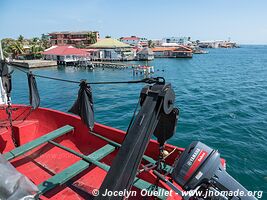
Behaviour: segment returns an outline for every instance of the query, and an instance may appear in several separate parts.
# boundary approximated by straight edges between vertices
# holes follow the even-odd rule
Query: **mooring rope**
[[[95,82],[87,82],[85,83],[89,85],[98,84],[129,84],[140,83],[155,84],[153,83],[165,84],[165,79],[162,77],[156,77],[154,78],[145,78],[140,80],[122,81],[113,81]],[[21,67],[5,62],[8,64],[12,66],[16,69],[28,75],[29,74],[31,73],[33,76],[42,78],[47,79],[58,81],[66,82],[71,83],[80,84],[82,80],[78,81],[65,79],[53,77],[42,75],[32,73],[32,71],[28,71],[21,69]],[[135,117],[138,106],[140,102],[140,97],[138,101],[129,125],[127,129],[127,133],[128,132],[132,124]],[[13,135],[13,130],[12,133],[12,139],[15,146],[17,146],[17,144]],[[31,109],[24,119],[28,117],[30,114],[32,110],[33,109]],[[11,128],[12,126],[12,118],[9,119],[11,119],[10,124]]]
[[[88,82],[86,83],[92,85],[95,84],[125,84],[142,83],[146,83],[150,84],[157,83],[165,83],[165,79],[162,77],[158,77],[154,78],[145,78],[140,80],[128,81],[113,81],[95,82]],[[82,82],[80,81],[76,81],[72,80],[64,79],[53,77],[36,74],[31,73],[36,77],[38,77],[53,80],[66,82],[71,83],[79,84]],[[11,64],[13,67],[26,74],[29,74],[30,72],[24,70],[17,66]]]

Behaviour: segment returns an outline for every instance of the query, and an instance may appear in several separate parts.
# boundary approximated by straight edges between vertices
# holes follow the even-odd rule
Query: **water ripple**
[[[155,65],[155,76],[164,76],[168,82],[172,82],[176,95],[176,104],[180,109],[180,116],[176,133],[169,143],[185,147],[195,140],[199,140],[219,150],[228,163],[227,168],[230,174],[239,180],[250,190],[267,190],[266,178],[267,174],[267,116],[267,46],[244,46],[239,49],[211,49],[209,54],[203,55],[194,55],[194,59],[156,59],[149,64]],[[132,85],[92,85],[95,104],[96,120],[107,125],[126,130],[138,99],[142,84]],[[94,71],[69,67],[62,67],[50,69],[37,69],[36,73],[75,80],[86,79],[93,81],[133,80],[143,77],[133,77],[131,70],[122,70],[98,69]],[[37,78],[41,96],[42,106],[66,111],[70,108],[77,96],[78,86],[70,84]],[[26,76],[16,71],[13,78],[14,86],[12,97],[15,103],[28,103]]]

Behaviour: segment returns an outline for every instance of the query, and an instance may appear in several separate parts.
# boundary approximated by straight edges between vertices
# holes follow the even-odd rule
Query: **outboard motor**
[[[214,150],[204,144],[200,142],[193,142],[182,154],[176,162],[172,174],[172,176],[175,182],[179,184],[184,190],[193,190],[199,187],[199,189],[212,190],[215,194],[215,190],[221,193],[223,191],[229,195],[224,198],[226,199],[234,199],[249,200],[256,199],[254,196],[248,195],[248,191],[232,177],[227,173],[221,163],[220,155],[217,150]],[[208,196],[209,199],[213,199],[213,197]],[[238,193],[233,193],[238,190]],[[214,199],[219,199],[215,196]]]

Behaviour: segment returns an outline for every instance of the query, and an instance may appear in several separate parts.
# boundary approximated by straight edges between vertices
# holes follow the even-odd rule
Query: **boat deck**
[[[28,120],[14,122],[14,129],[20,146],[14,149],[9,129],[0,129],[0,138],[4,141],[9,141],[1,151],[4,155],[18,171],[27,176],[32,182],[38,186],[41,199],[92,199],[93,190],[100,187],[115,156],[122,140],[124,132],[112,128],[97,124],[94,129],[95,133],[89,133],[87,129],[81,122],[79,118],[64,113],[64,123],[59,116],[63,114],[59,112],[51,115],[51,111],[47,109],[40,109],[36,119],[37,113],[33,112]],[[139,174],[134,183],[133,191],[140,191],[136,193],[139,195],[141,189],[152,190],[156,180],[155,175],[148,170]],[[151,142],[141,164],[142,166],[150,162],[154,163],[158,153],[156,150],[156,143]],[[169,159],[170,165],[179,152],[178,149]],[[159,182],[159,190],[163,191],[168,190],[164,184]],[[49,121],[44,123],[43,118],[51,116]],[[166,199],[170,197],[162,195],[157,198],[161,199]],[[137,199],[142,198],[137,196],[131,199]],[[171,199],[181,199],[178,195],[177,197]],[[174,148],[169,147],[170,150]]]

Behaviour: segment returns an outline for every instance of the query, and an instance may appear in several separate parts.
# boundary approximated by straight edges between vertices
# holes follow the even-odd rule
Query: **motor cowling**
[[[177,161],[176,161],[172,176],[176,182],[186,190],[190,190],[195,188],[202,183],[209,181],[216,170],[220,164],[220,157],[217,151],[214,150],[204,144],[200,142],[192,142],[189,147],[185,149],[185,150]]]
[[[195,190],[198,186],[207,188],[211,187],[215,188],[220,191],[233,191],[231,192],[239,191],[239,194],[241,195],[241,190],[244,195],[240,196],[234,198],[235,199],[248,200],[257,199],[253,196],[248,195],[248,191],[239,183],[232,177],[227,173],[221,163],[220,155],[217,150],[215,150],[200,142],[193,142],[184,151],[176,162],[172,173],[172,177],[176,183],[177,183],[185,190]],[[232,195],[228,198],[233,198]]]

